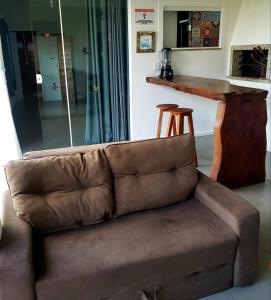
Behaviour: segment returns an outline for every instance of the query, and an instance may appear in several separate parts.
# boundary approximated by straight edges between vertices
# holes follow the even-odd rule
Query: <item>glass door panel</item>
[[[5,33],[6,73],[14,121],[23,153],[27,151],[124,140],[129,139],[128,124],[128,51],[127,16],[127,0],[0,0],[1,27]]]
[[[63,63],[61,60],[62,51],[61,44],[61,31],[58,0],[1,0],[0,10],[2,26],[5,26],[7,38],[5,52],[6,50],[6,76],[8,85],[13,116],[22,152],[70,146],[71,144],[68,112],[63,77],[61,70]]]
[[[88,53],[87,46],[87,12],[86,8],[87,2],[86,0],[79,0],[75,1],[67,0],[61,0],[61,6],[63,30],[63,39],[65,51],[65,59],[69,102],[72,130],[73,145],[85,145],[86,107],[88,87],[87,82]]]

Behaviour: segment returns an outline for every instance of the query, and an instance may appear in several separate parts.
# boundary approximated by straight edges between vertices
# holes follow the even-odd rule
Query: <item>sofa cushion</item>
[[[98,150],[82,154],[78,153],[73,155],[52,157],[48,157],[37,159],[12,161],[7,165],[5,170],[7,179],[13,200],[14,206],[18,216],[28,222],[35,228],[42,231],[57,230],[101,222],[110,217],[114,208],[111,177],[108,163],[102,150]]]
[[[182,283],[194,276],[198,279],[199,291],[205,284],[208,291],[208,283],[200,277],[196,277],[198,273],[217,269],[226,266],[227,273],[224,272],[223,276],[210,279],[213,286],[222,286],[224,281],[228,288],[232,282],[233,265],[238,239],[235,232],[197,200],[191,200],[167,207],[126,215],[101,224],[70,231],[52,234],[42,237],[36,242],[37,272],[36,292],[38,300],[48,299],[52,300],[61,299],[70,300],[74,299],[87,300],[107,299],[121,294],[157,286],[164,287],[174,282],[180,286],[180,295],[187,295],[185,283],[181,292]],[[193,294],[193,285],[189,285],[190,290]]]
[[[116,214],[121,215],[136,211],[160,207],[186,200],[197,184],[197,173],[193,163],[195,150],[194,142],[194,138],[189,135],[166,138],[110,145],[105,150],[114,178],[114,189],[116,205]]]

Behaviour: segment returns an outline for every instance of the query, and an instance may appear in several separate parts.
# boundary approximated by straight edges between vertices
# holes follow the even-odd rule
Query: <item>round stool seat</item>
[[[160,104],[156,106],[157,108],[163,111],[167,111],[169,110],[178,108],[178,105],[176,104]]]
[[[161,132],[162,123],[163,119],[163,115],[165,112],[169,112],[173,109],[179,108],[177,104],[159,104],[155,107],[159,109],[159,117],[157,131],[157,138],[160,138]]]
[[[170,109],[170,112],[177,115],[178,114],[187,115],[192,113],[193,111],[193,109],[187,108],[172,108],[174,109]]]
[[[193,136],[194,136],[194,130],[193,121],[192,117],[193,109],[189,108],[184,108],[181,107],[177,108],[173,108],[167,111],[171,114],[170,115],[167,131],[167,137],[171,136],[172,131],[174,136],[175,135],[183,135],[184,133],[184,119],[187,118],[188,122],[189,133]],[[197,155],[195,150],[194,162],[196,167],[198,166]]]

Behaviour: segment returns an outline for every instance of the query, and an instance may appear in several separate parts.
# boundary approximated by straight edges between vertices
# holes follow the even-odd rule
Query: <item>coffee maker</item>
[[[162,63],[162,65],[161,72],[159,77],[162,79],[171,80],[173,79],[173,71],[171,67],[171,61],[172,49],[170,48],[163,48],[160,53],[160,59]]]

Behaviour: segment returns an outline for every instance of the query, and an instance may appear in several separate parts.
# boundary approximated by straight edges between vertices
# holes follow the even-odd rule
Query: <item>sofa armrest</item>
[[[34,276],[32,250],[32,229],[27,223],[17,217],[15,212],[9,192],[4,192],[0,199],[1,211],[2,236],[0,242],[0,300],[30,300],[35,299],[34,288]]]
[[[199,200],[209,209],[221,219],[230,227],[235,231],[239,240],[234,263],[233,286],[241,286],[251,284],[255,278],[257,266],[257,257],[259,233],[259,213],[255,208],[232,191],[199,172],[199,182],[195,190],[195,197]]]

